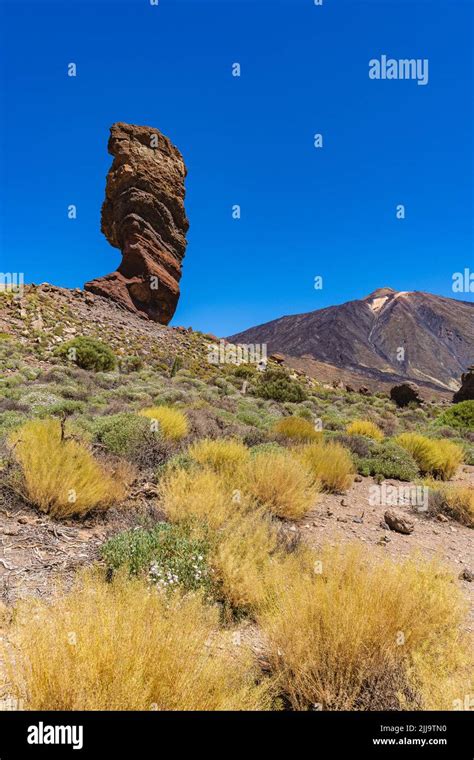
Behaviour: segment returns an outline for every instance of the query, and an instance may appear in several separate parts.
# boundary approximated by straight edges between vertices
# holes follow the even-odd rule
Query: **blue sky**
[[[304,312],[363,296],[385,284],[400,290],[424,290],[472,301],[473,294],[452,294],[452,274],[473,265],[473,233],[472,2],[324,0],[320,8],[310,0],[160,0],[156,8],[147,0],[69,0],[33,3],[1,0],[2,97],[0,217],[0,271],[25,273],[25,280],[75,287],[118,266],[121,256],[100,233],[100,210],[110,158],[106,148],[110,124],[118,120],[158,127],[181,149],[188,167],[186,209],[191,224],[181,286],[181,299],[173,323],[226,335],[285,314]],[[393,58],[428,58],[430,82],[369,80],[368,62],[385,54]],[[313,134],[323,133],[323,149],[313,147]],[[68,204],[77,205],[78,219],[67,219]],[[406,219],[396,219],[396,204],[406,205]],[[77,78],[66,76],[69,62],[77,63]],[[232,63],[241,63],[241,78],[231,76]],[[241,220],[232,219],[232,205],[241,205]],[[314,277],[323,276],[323,289],[314,289]]]

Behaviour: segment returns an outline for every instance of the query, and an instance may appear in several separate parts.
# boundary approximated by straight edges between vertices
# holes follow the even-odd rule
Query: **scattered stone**
[[[412,533],[414,529],[414,523],[404,516],[392,510],[387,510],[384,515],[385,522],[391,530],[403,534],[408,535]]]
[[[339,522],[346,523],[349,521],[346,518],[342,517],[337,517],[337,521]]]
[[[343,506],[349,506],[349,505],[346,499],[343,498],[340,503],[342,507]]]
[[[474,580],[474,572],[467,568],[464,568],[462,572],[460,573],[459,578],[460,579],[469,582],[473,582]]]
[[[363,481],[363,479],[360,475],[356,475],[354,479],[355,482],[359,483]]]
[[[438,513],[436,516],[436,519],[441,522],[447,522],[449,521],[447,517],[442,513]]]

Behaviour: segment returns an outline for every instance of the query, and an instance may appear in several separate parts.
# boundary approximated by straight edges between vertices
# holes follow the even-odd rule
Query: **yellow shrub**
[[[354,473],[354,466],[350,454],[346,448],[339,444],[331,442],[327,443],[319,442],[298,448],[297,454],[300,459],[309,469],[314,477],[321,482],[322,488],[326,491],[339,493],[349,488],[352,482]]]
[[[455,473],[458,467],[464,459],[463,448],[451,441],[434,439],[430,439],[420,434],[409,432],[400,435],[394,439],[396,443],[404,448],[411,453],[418,465],[422,473],[431,474],[444,480],[450,479]]]
[[[256,511],[243,516],[238,514],[226,524],[216,537],[217,543],[212,560],[216,575],[222,586],[223,594],[233,607],[247,610],[256,608],[266,596],[266,582],[270,565],[274,560],[271,556],[276,552],[278,543],[276,530],[262,512]]]
[[[299,519],[311,509],[316,504],[319,491],[319,482],[314,479],[308,468],[302,463],[297,463],[292,455],[285,452],[280,453],[269,452],[259,454],[250,461],[243,475],[243,489],[259,504],[278,517],[290,519]]]
[[[249,459],[250,453],[248,449],[244,444],[237,440],[227,439],[202,439],[191,445],[188,451],[190,457],[200,465],[209,467],[218,472],[228,472],[232,473]]]
[[[440,507],[442,511],[448,514],[454,519],[473,528],[474,526],[474,488],[467,485],[447,484],[443,484],[435,480],[425,480],[424,484],[436,492],[440,494],[441,502]]]
[[[316,430],[311,422],[303,418],[295,416],[280,419],[275,423],[273,428],[275,432],[285,438],[300,441],[305,441],[318,440],[322,439],[322,433]]]
[[[384,437],[382,430],[373,422],[366,420],[355,420],[347,426],[346,431],[349,435],[361,435],[366,436],[376,441],[381,441]]]
[[[248,505],[237,486],[234,489],[226,483],[222,476],[208,469],[186,471],[182,469],[176,469],[169,472],[160,483],[160,495],[165,512],[172,522],[177,522],[197,520],[207,522],[211,529],[218,528],[238,511],[244,511]]]
[[[275,584],[267,606],[262,607],[258,617],[268,643],[271,665],[294,709],[306,709],[316,704],[330,710],[381,709],[452,709],[453,695],[466,693],[469,647],[461,628],[465,621],[465,602],[453,579],[435,563],[410,560],[400,563],[370,559],[364,545],[335,548],[327,547],[314,554],[304,573],[296,564],[293,572],[286,571],[279,586]]]
[[[131,469],[125,464],[119,466],[114,473],[109,471],[96,460],[84,445],[74,440],[63,439],[60,422],[56,419],[31,420],[11,434],[9,442],[13,449],[14,456],[21,467],[26,497],[36,506],[55,517],[63,517],[84,514],[94,508],[105,508],[126,497],[126,482],[131,476]]]
[[[166,406],[158,406],[139,411],[139,414],[148,418],[157,423],[164,438],[172,440],[181,440],[188,432],[188,422],[185,414],[181,410]]]
[[[68,594],[49,603],[31,599],[19,605],[9,636],[15,650],[3,651],[2,656],[6,661],[9,693],[24,701],[28,710],[263,710],[271,707],[268,681],[256,686],[258,674],[249,652],[243,647],[225,648],[218,645],[218,608],[204,605],[199,596],[164,595],[135,579],[119,578],[108,584],[95,575],[88,574]]]

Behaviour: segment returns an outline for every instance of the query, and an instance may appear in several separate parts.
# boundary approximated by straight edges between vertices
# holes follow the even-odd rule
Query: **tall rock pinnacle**
[[[161,324],[168,324],[174,314],[179,297],[179,282],[181,275],[181,263],[185,255],[187,230],[189,226],[184,207],[186,168],[181,154],[168,138],[155,129],[116,122],[111,128],[108,149],[114,159],[106,180],[106,198],[102,207],[101,229],[111,245],[121,250],[123,259],[117,271],[86,283],[85,290],[113,299],[131,311],[138,312]]]

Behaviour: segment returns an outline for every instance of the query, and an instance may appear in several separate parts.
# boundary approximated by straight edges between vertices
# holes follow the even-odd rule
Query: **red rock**
[[[184,207],[186,169],[182,155],[169,139],[156,129],[116,122],[111,128],[108,149],[114,160],[107,176],[105,201],[102,207],[101,229],[111,245],[121,250],[123,258],[117,271],[86,283],[85,290],[112,299],[131,311],[163,324],[168,324],[174,314],[179,297],[179,282],[181,275],[181,264],[186,250],[186,233],[189,226]]]

